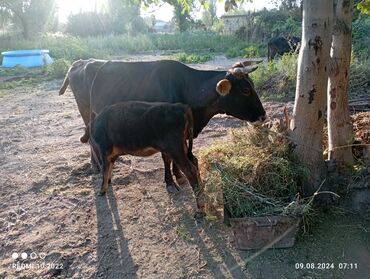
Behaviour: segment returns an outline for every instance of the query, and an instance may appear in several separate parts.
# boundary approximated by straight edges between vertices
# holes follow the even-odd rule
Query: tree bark
[[[302,161],[308,168],[310,173],[308,180],[303,186],[302,193],[304,196],[311,195],[319,186],[325,173],[325,167],[322,150],[322,141],[324,118],[326,102],[327,83],[329,71],[329,60],[333,14],[333,0],[303,0],[302,44],[298,60],[297,81],[294,110],[290,128],[290,132],[294,141],[295,147],[295,152]]]
[[[353,157],[351,144],[353,140],[353,129],[350,116],[348,101],[349,68],[350,64],[351,52],[352,14],[353,0],[338,0],[335,10],[335,22],[333,30],[331,53],[331,58],[336,68],[330,73],[328,87],[328,134],[329,156],[329,160],[335,160],[338,164],[338,166],[353,165]]]

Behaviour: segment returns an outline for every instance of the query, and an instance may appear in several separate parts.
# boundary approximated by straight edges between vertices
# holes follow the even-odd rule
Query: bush
[[[235,46],[228,49],[225,54],[227,58],[241,57],[246,58],[250,58],[261,57],[265,56],[267,51],[266,48],[267,48],[265,44],[250,44],[242,43],[244,44],[239,44]]]
[[[360,17],[356,20],[353,23],[352,33],[353,39],[353,50],[356,56],[360,58],[365,58],[365,59],[369,57],[370,47],[370,37],[369,33],[370,27],[370,17],[366,16],[362,17]]]
[[[46,73],[47,73],[49,77],[58,78],[63,78],[66,74],[71,64],[68,60],[62,59],[57,59],[51,64],[46,66]]]

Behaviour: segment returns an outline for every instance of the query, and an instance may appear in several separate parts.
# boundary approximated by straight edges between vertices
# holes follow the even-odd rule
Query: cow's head
[[[243,120],[246,120],[252,124],[258,124],[262,122],[266,119],[266,114],[261,102],[254,88],[254,84],[248,75],[248,73],[252,72],[257,69],[258,66],[254,65],[248,65],[244,62],[235,64],[227,73],[225,79],[220,80],[217,84],[216,90],[221,96],[219,102],[220,108],[228,114]]]

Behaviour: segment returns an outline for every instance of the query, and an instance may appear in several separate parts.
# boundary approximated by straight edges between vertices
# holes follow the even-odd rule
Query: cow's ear
[[[229,94],[231,89],[232,85],[230,81],[226,79],[223,79],[217,83],[216,90],[221,96],[225,96]]]

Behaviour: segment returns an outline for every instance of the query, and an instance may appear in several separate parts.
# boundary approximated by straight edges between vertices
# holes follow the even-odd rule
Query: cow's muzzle
[[[258,118],[259,119],[253,122],[248,122],[249,124],[255,126],[262,125],[266,120],[267,119],[266,114],[263,115]]]

